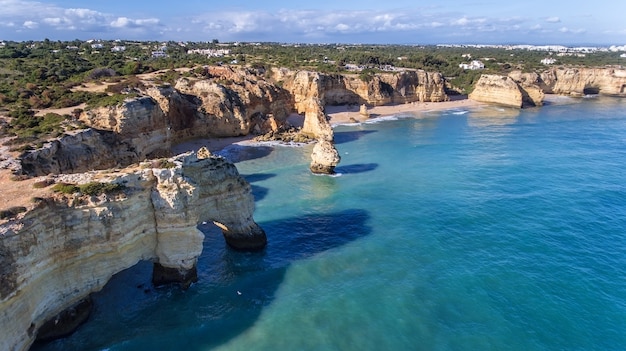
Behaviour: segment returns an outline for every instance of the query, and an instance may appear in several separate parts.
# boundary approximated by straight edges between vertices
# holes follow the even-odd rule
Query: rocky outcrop
[[[544,84],[539,74],[533,72],[531,73],[524,73],[520,71],[514,71],[507,75],[511,78],[520,86],[522,94],[523,106],[542,106],[545,95],[544,92]]]
[[[626,69],[610,68],[588,68],[566,67],[555,67],[540,74],[545,93],[578,96],[582,96],[588,94],[597,94],[613,96],[626,96]]]
[[[84,181],[112,182],[123,185],[123,190],[96,196],[80,195],[56,195],[39,201],[36,207],[7,222],[0,225],[0,326],[3,336],[0,340],[0,350],[26,350],[36,337],[40,328],[49,320],[60,321],[62,312],[103,287],[113,274],[132,266],[141,260],[151,260],[155,263],[154,278],[156,284],[175,281],[186,287],[196,279],[195,270],[196,261],[202,250],[203,234],[196,227],[200,221],[213,221],[222,229],[226,242],[236,249],[254,250],[264,248],[266,241],[265,234],[252,218],[254,203],[250,185],[239,175],[234,165],[222,158],[213,156],[199,157],[195,154],[185,154],[170,160],[172,168],[150,168],[149,163],[117,173],[92,173],[81,175]]]
[[[513,71],[506,77],[494,75],[483,75],[476,84],[473,92],[469,95],[470,99],[483,102],[494,103],[516,107],[537,106],[543,105],[544,94],[554,94],[576,96],[582,96],[588,94],[598,94],[612,96],[626,96],[626,69],[610,68],[588,68],[566,67],[555,67],[541,73],[523,73],[519,71]]]
[[[334,174],[334,169],[340,161],[339,153],[334,144],[334,133],[328,121],[320,100],[312,98],[309,103],[305,112],[305,118],[303,127],[301,133],[317,140],[311,155],[312,160],[310,164],[310,170],[316,174]]]
[[[325,74],[309,71],[300,71],[294,72],[276,69],[273,75],[277,81],[284,82],[283,87],[293,95],[295,108],[298,113],[303,113],[307,107],[307,101],[313,98],[319,99],[323,105],[365,104],[374,105],[382,105],[392,103],[404,103],[417,101],[432,102],[446,101],[448,97],[445,93],[445,83],[441,74],[436,72],[416,71],[405,71],[393,73],[380,73],[370,76],[366,76],[364,81],[358,74]]]
[[[468,95],[469,99],[480,102],[500,104],[501,105],[519,108],[530,106],[538,106],[542,104],[543,96],[540,89],[530,81],[521,85],[509,76],[489,75],[482,75],[476,84],[473,91]]]
[[[140,96],[128,99],[116,106],[96,108],[82,112],[79,118],[91,130],[69,133],[47,144],[42,148],[24,153],[21,158],[23,173],[34,176],[56,173],[80,172],[117,166],[121,167],[148,159],[168,156],[172,145],[191,138],[206,137],[225,137],[274,132],[286,129],[288,115],[294,111],[305,115],[304,135],[332,141],[332,132],[325,119],[324,109],[326,105],[346,104],[373,105],[419,101],[447,101],[442,74],[422,71],[408,71],[378,74],[362,77],[356,74],[322,74],[317,72],[276,69],[269,73],[262,70],[224,66],[206,67],[201,77],[180,78],[174,86],[166,85],[148,88],[140,92]]]
[[[334,170],[341,159],[337,150],[332,142],[327,140],[318,140],[314,147],[311,156],[312,160],[310,167],[311,172],[318,174],[335,174]]]

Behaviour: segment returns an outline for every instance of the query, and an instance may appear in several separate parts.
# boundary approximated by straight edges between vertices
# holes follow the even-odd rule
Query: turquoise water
[[[574,99],[563,99],[542,108],[519,111],[496,107],[402,115],[376,123],[336,127],[336,142],[342,158],[337,177],[311,175],[308,170],[310,147],[265,147],[232,149],[228,154],[253,186],[257,207],[255,219],[267,232],[269,243],[264,253],[238,253],[225,248],[220,232],[208,226],[201,227],[207,234],[205,249],[199,262],[199,282],[186,291],[173,287],[155,289],[149,285],[151,264],[141,264],[116,276],[96,298],[96,306],[90,321],[69,338],[34,348],[43,350],[626,350],[626,100],[603,98]]]

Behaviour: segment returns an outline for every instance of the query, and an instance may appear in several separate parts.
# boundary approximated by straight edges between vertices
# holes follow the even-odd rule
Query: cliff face
[[[274,76],[280,81],[284,81],[284,88],[293,94],[296,112],[303,113],[306,109],[308,100],[315,98],[319,99],[323,105],[363,104],[378,105],[393,103],[403,103],[416,101],[435,102],[446,101],[448,98],[444,90],[444,80],[440,73],[420,71],[406,71],[394,73],[380,73],[372,76],[369,81],[365,81],[355,74],[335,74],[329,75],[308,71],[291,72],[283,70],[274,70]]]
[[[541,73],[541,80],[545,83],[544,87],[545,93],[580,96],[587,94],[598,94],[616,96],[626,96],[626,69],[606,68],[571,68],[557,67]]]
[[[175,280],[186,286],[195,279],[195,264],[202,250],[203,235],[196,227],[201,220],[218,222],[229,245],[241,249],[259,249],[265,245],[265,234],[252,218],[254,202],[250,186],[238,173],[234,166],[220,157],[199,158],[194,154],[186,154],[173,159],[176,167],[168,169],[136,169],[113,174],[98,174],[99,181],[109,181],[126,185],[122,192],[90,197],[74,195],[58,196],[40,201],[36,207],[18,218],[0,225],[0,325],[3,336],[0,340],[0,350],[26,350],[36,337],[38,329],[47,321],[93,292],[101,289],[113,274],[132,266],[142,259],[155,261],[155,279],[164,282]]]
[[[519,86],[514,80],[509,77],[494,75],[482,75],[476,84],[473,91],[469,94],[468,98],[476,101],[490,103],[495,103],[508,106],[520,108],[522,107],[522,99],[523,95]]]
[[[588,94],[596,94],[626,97],[626,70],[613,68],[575,68],[555,67],[541,73],[523,73],[519,71],[511,72],[507,77],[491,75],[485,75],[481,76],[469,98],[478,101],[506,105],[515,107],[542,106],[544,94],[553,94],[577,96],[582,96]]]
[[[442,74],[422,71],[412,71],[376,74],[364,82],[357,74],[329,75],[307,71],[274,70],[270,73],[244,68],[218,67],[206,67],[203,78],[181,78],[172,86],[153,87],[145,90],[142,96],[130,99],[117,106],[93,109],[82,113],[79,119],[92,129],[68,134],[47,144],[42,148],[24,153],[20,158],[23,173],[34,176],[56,173],[80,172],[117,166],[121,167],[150,158],[168,156],[171,145],[190,138],[205,137],[223,137],[265,133],[283,128],[291,111],[305,114],[304,134],[332,141],[332,131],[325,119],[324,106],[339,104],[367,104],[376,105],[417,101],[447,101]]]

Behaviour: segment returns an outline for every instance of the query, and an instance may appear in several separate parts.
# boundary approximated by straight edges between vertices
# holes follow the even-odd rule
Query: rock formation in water
[[[335,173],[334,169],[341,159],[337,150],[332,141],[319,139],[315,144],[311,155],[312,161],[310,165],[310,170],[316,174],[333,174]]]
[[[195,227],[200,220],[212,221],[221,228],[227,243],[235,249],[255,250],[266,246],[265,232],[251,218],[254,204],[249,185],[240,177],[232,164],[206,153],[180,156],[169,161],[175,168],[153,168],[148,160],[142,166],[111,173],[91,171],[96,169],[121,168],[145,160],[168,155],[171,145],[189,138],[236,136],[277,130],[283,127],[290,112],[295,111],[306,115],[302,133],[318,140],[313,152],[311,168],[313,172],[332,173],[340,158],[333,142],[334,136],[324,111],[326,104],[384,104],[390,102],[441,101],[446,99],[441,75],[419,71],[377,75],[364,82],[356,75],[322,75],[310,72],[274,72],[272,81],[260,70],[207,67],[203,78],[181,78],[172,86],[152,86],[116,106],[86,110],[78,118],[90,128],[70,132],[20,156],[21,172],[30,176],[53,175],[66,180],[67,173],[83,182],[94,181],[123,184],[125,190],[96,196],[58,194],[38,201],[35,207],[0,225],[0,327],[3,331],[0,349],[25,350],[38,336],[45,339],[69,332],[89,314],[89,293],[100,290],[112,275],[143,260],[154,261],[153,282],[157,284],[176,281],[185,287],[196,279],[195,264],[202,248],[203,234]]]
[[[542,104],[543,96],[539,88],[530,83],[522,85],[509,76],[491,75],[487,75],[483,74],[475,85],[474,90],[468,95],[469,99],[481,102],[498,104],[513,107],[520,108],[528,106],[538,106]]]
[[[334,174],[334,169],[341,159],[337,150],[334,144],[334,133],[328,121],[320,100],[314,98],[310,100],[305,113],[304,125],[301,132],[317,139],[311,155],[312,160],[310,165],[310,169],[313,173],[320,174]]]
[[[442,74],[417,71],[377,74],[364,81],[357,74],[329,75],[307,71],[274,70],[270,73],[259,70],[220,66],[206,68],[202,78],[180,78],[174,86],[153,86],[145,89],[138,97],[130,98],[116,106],[96,108],[84,111],[78,118],[91,129],[71,132],[46,144],[41,148],[25,152],[20,158],[23,173],[34,176],[56,173],[76,173],[111,167],[122,167],[151,158],[168,156],[172,145],[186,139],[202,137],[225,137],[274,132],[285,128],[288,115],[294,111],[305,115],[304,134],[317,137],[322,131],[324,120],[324,106],[336,104],[363,104],[378,105],[389,103],[420,101],[446,101]]]
[[[613,96],[626,96],[626,69],[620,68],[589,68],[567,67],[555,67],[540,74],[545,93],[554,94],[578,96],[582,96],[588,94],[597,94]]]
[[[184,154],[168,161],[170,168],[150,168],[150,162],[118,172],[90,172],[79,177],[83,182],[94,181],[124,185],[122,190],[92,196],[77,194],[64,195],[58,194],[39,200],[35,207],[0,226],[0,331],[0,350],[26,350],[38,335],[38,330],[46,323],[42,336],[55,334],[49,327],[59,324],[58,332],[63,333],[65,323],[59,323],[75,313],[77,305],[93,292],[100,290],[115,273],[132,266],[142,259],[154,261],[154,282],[158,284],[176,281],[185,287],[196,279],[196,261],[202,250],[203,234],[196,228],[200,221],[214,221],[222,230],[227,244],[236,249],[254,250],[263,248],[266,243],[265,233],[253,220],[254,201],[250,186],[238,173],[234,165],[220,157],[205,155],[203,159],[196,154]]]
[[[481,102],[495,103],[515,107],[542,106],[545,94],[554,94],[574,96],[582,96],[588,94],[596,94],[612,96],[626,96],[626,69],[610,68],[591,68],[555,67],[540,73],[523,73],[519,71],[512,71],[508,76],[488,75],[481,76],[469,98]]]

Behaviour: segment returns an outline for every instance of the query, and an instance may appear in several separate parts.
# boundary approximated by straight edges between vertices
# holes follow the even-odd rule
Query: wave
[[[464,115],[470,112],[468,111],[470,110],[451,110],[450,112],[455,115]]]
[[[327,177],[335,178],[340,177],[343,175],[342,173],[326,174],[312,173],[314,176]]]

